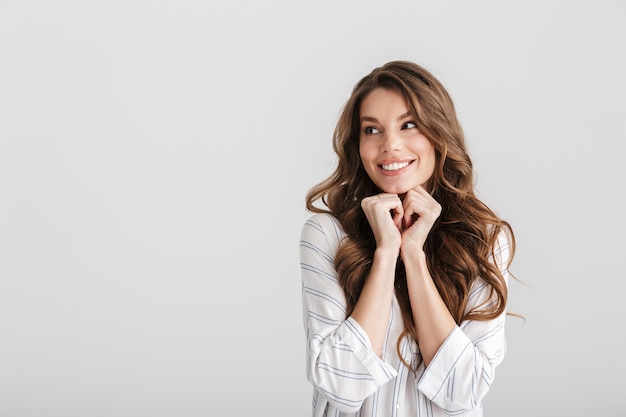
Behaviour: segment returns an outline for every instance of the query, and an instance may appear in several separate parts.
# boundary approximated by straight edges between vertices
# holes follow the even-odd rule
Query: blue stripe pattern
[[[493,383],[496,367],[501,363],[506,351],[504,332],[505,314],[493,320],[463,322],[448,337],[426,369],[420,359],[419,347],[412,339],[405,337],[401,343],[401,355],[410,363],[422,363],[415,372],[404,366],[396,348],[398,339],[404,328],[398,302],[394,299],[381,356],[373,352],[367,335],[355,320],[346,317],[346,302],[334,268],[334,257],[338,247],[345,235],[338,221],[329,214],[315,214],[303,225],[300,243],[303,319],[307,345],[306,354],[307,379],[313,384],[312,417],[403,417],[482,416],[482,399]],[[495,302],[489,285],[477,276],[468,294],[468,309]],[[504,269],[509,255],[509,244],[503,234],[493,254],[493,262],[500,267],[506,278],[509,273]]]

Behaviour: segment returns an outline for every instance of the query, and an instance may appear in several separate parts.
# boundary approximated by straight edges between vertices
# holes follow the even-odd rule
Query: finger
[[[411,205],[412,209],[416,213],[422,218],[428,222],[432,223],[438,218],[441,213],[441,205],[433,198],[429,194],[423,195],[417,194]]]
[[[390,217],[393,223],[397,226],[401,223],[402,216],[404,212],[402,205],[402,202],[397,195],[382,193],[380,194],[368,197],[362,200],[362,207],[368,216],[378,217],[380,219],[383,214]]]
[[[407,194],[403,203],[405,214],[404,219],[408,228],[420,217],[424,217],[428,218],[433,217],[434,212],[436,212],[439,205],[425,190],[421,189],[422,190],[412,190]],[[434,215],[435,219],[438,215]]]
[[[392,218],[393,222],[400,231],[401,227],[402,218],[404,211],[400,198],[396,194],[382,193],[377,195],[378,203],[383,205],[385,209],[389,212]]]
[[[404,219],[405,227],[410,227],[414,223],[420,212],[420,203],[419,196],[411,189],[406,195],[403,202],[404,214]]]
[[[392,215],[393,221],[396,226],[398,230],[402,231],[402,223],[404,215],[404,211],[403,207],[400,203],[397,207],[392,210]]]
[[[427,196],[431,196],[429,192],[421,185],[417,185],[413,190],[410,191],[413,191],[421,195]]]
[[[404,214],[403,219],[405,227],[408,228],[412,225],[419,216],[419,215],[415,210],[414,206],[410,205],[405,211]]]

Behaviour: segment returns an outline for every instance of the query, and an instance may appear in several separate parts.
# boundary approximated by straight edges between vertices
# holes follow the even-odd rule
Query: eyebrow
[[[361,123],[367,121],[375,123],[379,123],[379,122],[376,118],[368,116],[364,116],[360,118]],[[409,117],[413,114],[409,111],[401,115],[397,118],[397,120],[401,120],[405,118]]]

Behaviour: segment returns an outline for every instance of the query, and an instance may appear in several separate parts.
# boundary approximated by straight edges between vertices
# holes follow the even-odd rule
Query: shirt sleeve
[[[499,316],[487,321],[471,320],[463,322],[451,332],[417,383],[417,389],[450,415],[457,415],[462,412],[478,407],[494,380],[496,367],[501,363],[506,352],[505,327],[506,311]],[[490,300],[490,287],[484,280],[477,278],[470,289],[467,311]],[[510,254],[510,246],[505,234],[501,232],[495,251],[495,261],[507,282],[509,274],[507,264]]]
[[[396,371],[374,353],[367,335],[355,320],[350,317],[346,318],[347,307],[344,294],[338,282],[334,264],[334,257],[343,234],[338,221],[328,214],[315,214],[304,225],[301,233],[300,252],[302,287],[303,316],[307,347],[306,353],[307,369],[307,378],[322,395],[338,410],[346,412],[356,412],[367,397],[374,393],[376,389],[386,383],[397,375]]]

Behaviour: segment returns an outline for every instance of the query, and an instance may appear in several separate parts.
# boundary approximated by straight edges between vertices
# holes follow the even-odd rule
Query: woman
[[[313,416],[482,416],[482,400],[494,380],[495,367],[502,362],[506,347],[504,331],[508,270],[515,249],[512,228],[476,197],[473,187],[473,169],[451,98],[438,80],[425,69],[411,62],[395,61],[375,69],[356,84],[335,128],[333,145],[339,161],[334,174],[307,192],[306,208],[314,213],[302,228],[300,252],[303,288],[303,314],[307,343],[307,377],[314,387]],[[313,205],[320,200],[328,209]]]

